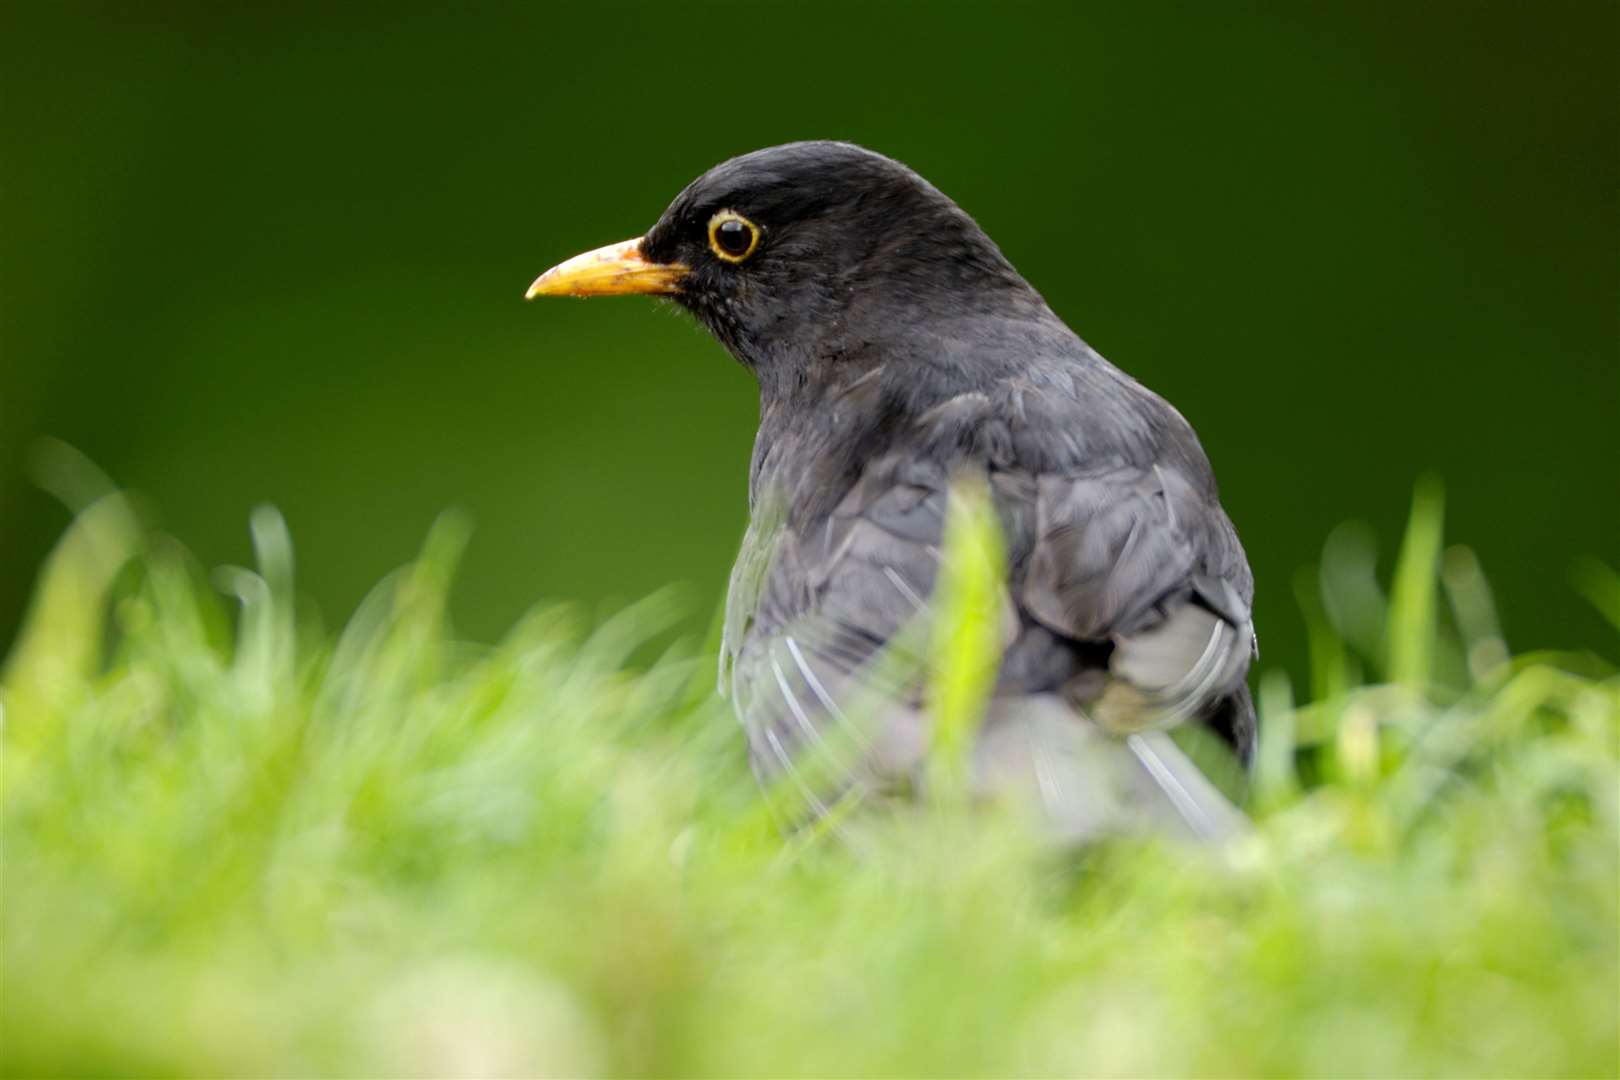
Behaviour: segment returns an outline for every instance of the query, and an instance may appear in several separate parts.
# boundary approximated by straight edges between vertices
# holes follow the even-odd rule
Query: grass
[[[1312,638],[1312,688],[1299,694],[1275,671],[1259,682],[1265,734],[1250,795],[1257,830],[1225,850],[1195,849],[1146,838],[1056,852],[1016,815],[943,802],[852,813],[836,830],[781,836],[749,778],[735,724],[712,694],[712,657],[680,644],[649,665],[629,663],[680,614],[669,597],[652,598],[593,628],[564,608],[538,608],[492,648],[458,641],[444,611],[463,531],[452,518],[333,635],[295,605],[291,543],[273,511],[253,517],[259,567],[205,575],[173,541],[148,533],[120,494],[94,490],[42,575],[35,608],[4,669],[3,994],[0,1059],[7,1074],[360,1075],[1615,1075],[1620,917],[1620,679],[1595,656],[1508,655],[1477,563],[1464,548],[1443,549],[1438,489],[1423,485],[1386,600],[1365,535],[1344,531],[1298,584]],[[993,588],[970,568],[955,575],[942,605],[960,619],[933,638],[946,673],[935,696],[954,741],[985,687],[973,654]],[[1614,572],[1594,563],[1580,569],[1583,589],[1613,601]],[[969,553],[989,542],[958,525]]]

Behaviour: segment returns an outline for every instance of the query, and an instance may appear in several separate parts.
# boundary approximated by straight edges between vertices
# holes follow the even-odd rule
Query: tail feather
[[[1147,828],[1188,839],[1219,843],[1248,829],[1248,818],[1211,782],[1164,731],[1142,731],[1120,738],[1078,714],[1072,705],[1057,695],[1039,695],[994,703],[977,745],[975,776],[980,793],[1001,797],[1031,797],[1062,838],[1079,841]]]

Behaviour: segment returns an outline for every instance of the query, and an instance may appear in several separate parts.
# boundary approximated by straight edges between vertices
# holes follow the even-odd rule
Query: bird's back
[[[1253,639],[1249,615],[1253,581],[1234,530],[1218,503],[1212,473],[1192,430],[1174,409],[1099,358],[1041,305],[998,327],[974,319],[970,338],[943,321],[924,336],[911,329],[909,354],[842,355],[791,400],[765,401],[751,479],[754,516],[731,582],[723,676],[745,727],[757,772],[791,786],[814,811],[852,785],[876,790],[914,782],[929,741],[929,724],[904,635],[925,621],[939,566],[946,503],[953,483],[972,472],[988,485],[1005,534],[1008,559],[1001,671],[978,744],[977,773],[987,786],[1030,786],[1070,832],[1091,833],[1166,807],[1183,818],[1142,756],[1174,757],[1174,747],[1150,732],[1187,720],[1208,723],[1246,757],[1255,731],[1244,680]],[[1202,779],[1181,777],[1171,787],[1197,785]]]

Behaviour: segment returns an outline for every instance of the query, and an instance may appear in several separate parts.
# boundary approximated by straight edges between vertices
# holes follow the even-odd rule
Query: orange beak
[[[541,296],[575,296],[582,297],[639,294],[671,294],[679,291],[679,284],[690,269],[681,263],[662,264],[648,261],[641,252],[642,238],[638,237],[580,254],[548,270],[535,280],[526,293],[526,300]]]

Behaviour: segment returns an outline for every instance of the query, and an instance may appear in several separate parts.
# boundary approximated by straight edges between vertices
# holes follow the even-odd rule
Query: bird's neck
[[[814,515],[835,505],[857,476],[860,464],[873,453],[882,436],[882,412],[879,397],[863,392],[875,387],[883,372],[875,368],[808,371],[804,379],[761,380],[760,421],[750,468],[750,503],[756,507],[775,499]]]
[[[914,455],[934,452],[927,434],[940,405],[955,398],[987,390],[1020,368],[1019,349],[1008,349],[1006,341],[1021,341],[1021,335],[983,318],[936,318],[923,325],[896,326],[890,336],[824,334],[798,355],[774,358],[775,362],[756,370],[760,386],[760,422],[750,474],[750,495],[754,505],[779,496],[791,507],[812,517],[836,505],[867,464],[904,443]],[[1073,336],[1058,323],[1064,336]]]

